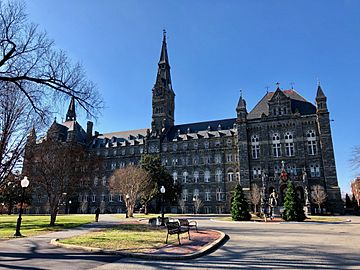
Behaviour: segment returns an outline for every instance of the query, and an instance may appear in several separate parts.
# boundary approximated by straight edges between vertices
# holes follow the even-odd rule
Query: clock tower
[[[172,88],[172,85],[170,72],[170,68],[167,51],[166,34],[164,29],[163,35],[163,39],[160,57],[158,64],[158,68],[156,80],[155,84],[152,90],[152,128],[151,135],[159,135],[174,125],[174,112],[175,106],[174,102],[175,94]]]

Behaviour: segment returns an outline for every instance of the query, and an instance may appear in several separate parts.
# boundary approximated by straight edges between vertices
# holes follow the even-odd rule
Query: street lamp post
[[[70,214],[71,205],[72,201],[70,199],[68,202],[68,209],[67,214]]]
[[[161,194],[161,198],[162,202],[161,204],[162,214],[161,226],[165,226],[164,221],[164,197],[165,191],[166,191],[164,186],[161,186],[160,190]]]
[[[23,211],[23,205],[25,193],[25,189],[28,187],[29,183],[29,181],[27,177],[25,176],[23,180],[21,180],[22,193],[20,206],[19,215],[18,219],[17,220],[16,232],[15,232],[14,236],[19,237],[21,237],[22,236],[20,232],[21,223],[22,217],[21,218]]]
[[[196,204],[196,199],[194,196],[192,200],[193,202],[193,210],[195,216],[196,214],[196,209],[195,202]]]
[[[130,198],[128,194],[126,196],[126,217],[127,219],[129,217],[128,213],[129,203],[129,198]]]

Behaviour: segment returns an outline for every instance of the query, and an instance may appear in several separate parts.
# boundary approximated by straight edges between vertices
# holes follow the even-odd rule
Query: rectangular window
[[[228,181],[230,182],[234,181],[233,180],[234,173],[233,172],[229,172],[228,175]]]
[[[122,202],[122,195],[119,194],[118,201],[121,202]]]
[[[94,193],[92,197],[92,202],[96,202],[96,195]]]
[[[311,155],[316,155],[317,153],[317,146],[316,141],[308,141],[308,154]]]
[[[113,194],[110,194],[109,197],[109,202],[113,202]]]
[[[280,157],[281,155],[281,144],[279,143],[273,143],[273,156],[276,157]]]
[[[211,193],[208,191],[206,191],[205,194],[205,201],[211,201]]]
[[[293,156],[294,156],[294,143],[285,143],[286,155],[290,157]]]
[[[254,159],[258,159],[260,155],[260,146],[258,145],[252,145],[252,158]]]

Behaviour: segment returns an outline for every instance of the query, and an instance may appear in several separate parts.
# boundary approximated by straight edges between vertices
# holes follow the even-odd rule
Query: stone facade
[[[283,171],[293,180],[297,191],[308,211],[314,208],[310,200],[311,187],[316,184],[322,185],[328,194],[327,211],[341,213],[343,208],[337,179],[329,117],[324,94],[319,84],[316,96],[316,106],[307,101],[293,89],[281,90],[278,84],[276,91],[267,93],[248,114],[245,101],[241,95],[236,110],[236,118],[178,125],[174,125],[175,95],[172,85],[166,39],[164,34],[156,81],[152,93],[152,119],[151,128],[104,134],[92,133],[92,122],[88,122],[86,133],[76,121],[75,104],[70,104],[65,123],[57,124],[64,135],[63,140],[77,140],[103,159],[105,171],[94,173],[92,188],[80,190],[78,195],[72,199],[71,212],[93,212],[99,205],[103,212],[124,212],[125,208],[122,197],[118,194],[110,194],[108,187],[108,180],[115,169],[131,164],[138,164],[143,153],[160,155],[162,163],[173,177],[174,181],[180,182],[182,186],[182,198],[185,202],[186,212],[193,212],[193,199],[198,197],[204,202],[200,213],[229,213],[231,192],[239,181],[249,198],[254,183],[260,188],[263,199],[261,204],[264,206],[271,191],[275,189],[279,196],[279,203],[281,207],[286,187],[286,179],[279,176]],[[169,211],[180,212],[180,208],[175,205]]]

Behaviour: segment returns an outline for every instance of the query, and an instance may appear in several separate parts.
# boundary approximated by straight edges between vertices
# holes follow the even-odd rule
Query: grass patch
[[[32,236],[46,233],[56,231],[62,230],[79,226],[94,221],[94,215],[59,215],[56,221],[56,225],[51,227],[49,225],[50,220],[50,216],[28,215],[23,215],[22,218],[21,228],[21,232],[23,236]],[[0,240],[5,240],[13,237],[16,227],[18,215],[0,215]]]
[[[308,216],[308,218],[304,221],[317,222],[343,222],[346,220],[343,218],[328,216]]]
[[[106,249],[117,250],[127,252],[145,252],[165,246],[165,242],[167,231],[163,228],[156,228],[141,224],[121,224],[105,230],[94,232],[71,238],[63,239],[60,241],[61,243]],[[171,236],[169,238],[169,243],[178,241],[176,236],[173,240]]]

